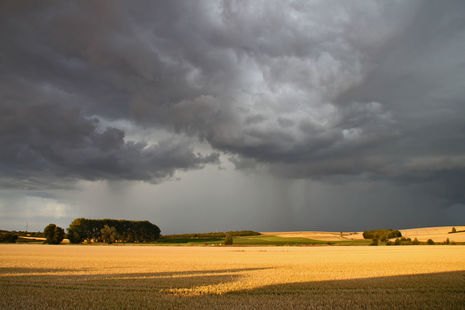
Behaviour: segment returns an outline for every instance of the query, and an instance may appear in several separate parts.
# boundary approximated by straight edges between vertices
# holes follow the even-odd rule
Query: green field
[[[291,245],[295,246],[324,245],[368,245],[371,240],[358,240],[336,241],[324,241],[305,238],[294,238],[264,235],[260,235],[258,236],[237,236],[233,237],[233,245],[250,246],[258,245],[269,246],[282,246]],[[220,238],[162,238],[156,242],[165,245],[203,245],[208,245],[223,244],[224,239]]]
[[[280,236],[247,236],[243,237],[233,237],[233,244],[240,245],[273,245],[277,246],[284,245],[332,245],[366,245],[371,242],[368,240],[363,240],[331,241],[326,241],[316,240],[305,238],[279,237]]]

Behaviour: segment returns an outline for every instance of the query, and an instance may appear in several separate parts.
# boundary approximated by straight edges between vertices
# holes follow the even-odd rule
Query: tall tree
[[[44,231],[44,235],[46,239],[45,243],[52,244],[59,244],[64,238],[65,233],[63,228],[59,227],[54,224],[50,224],[45,227]]]
[[[104,228],[101,229],[101,232],[102,240],[107,243],[110,244],[114,242],[118,239],[118,234],[114,226],[110,227],[108,225],[104,225]]]

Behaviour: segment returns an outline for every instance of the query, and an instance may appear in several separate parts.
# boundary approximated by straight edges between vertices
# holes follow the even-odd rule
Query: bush
[[[233,237],[232,233],[228,233],[230,232],[226,233],[225,239],[224,242],[225,245],[232,245],[233,243]]]
[[[372,242],[369,244],[372,246],[378,246],[379,241],[377,240],[379,239],[372,239]]]
[[[0,242],[5,243],[16,243],[16,241],[18,238],[18,236],[14,233],[10,232],[0,233]]]
[[[52,244],[59,244],[64,238],[65,234],[63,228],[59,227],[54,224],[50,224],[45,227],[44,231],[44,235],[46,239],[45,243]]]
[[[456,233],[457,232],[455,227],[453,227],[450,233]]]
[[[416,238],[414,238],[414,240],[412,242],[413,245],[419,245],[420,243],[418,239]]]
[[[427,242],[428,245],[434,245],[435,243],[432,239],[428,239]]]

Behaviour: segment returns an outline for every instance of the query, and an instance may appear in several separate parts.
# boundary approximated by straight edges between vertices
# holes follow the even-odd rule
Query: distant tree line
[[[27,242],[33,242],[38,240],[30,239],[27,237],[33,237],[31,238],[37,237],[41,238],[45,236],[44,235],[43,232],[36,232],[20,231],[12,230],[14,231],[0,230],[0,243],[6,243]]]
[[[147,221],[134,221],[126,220],[104,219],[94,219],[76,218],[70,225],[68,229],[68,238],[71,243],[80,243],[84,241],[91,242],[105,242],[109,243],[116,242],[153,242],[160,238],[160,231],[159,227]]]
[[[413,239],[413,240],[410,238],[400,237],[402,238],[397,238],[393,241],[387,241],[386,244],[387,246],[392,245],[417,245],[421,244],[419,240],[416,238]]]
[[[5,231],[1,231],[0,234],[0,243],[16,243],[16,242],[18,238],[17,234],[13,233],[14,232]]]
[[[367,230],[363,232],[363,235],[364,239],[368,239],[377,240],[384,242],[392,238],[399,238],[403,236],[399,230],[385,229],[379,229],[377,230]]]
[[[445,241],[441,242],[435,242],[434,240],[430,239],[429,239],[425,242],[421,242],[416,238],[415,237],[412,241],[410,238],[406,238],[402,237],[403,238],[397,238],[393,241],[388,241],[387,240],[386,245],[421,245],[437,245],[435,244],[442,245],[454,245],[458,244],[454,241],[450,241],[448,237]]]

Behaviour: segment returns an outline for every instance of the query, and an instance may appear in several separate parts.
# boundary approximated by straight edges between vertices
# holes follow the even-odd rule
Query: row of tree
[[[91,242],[105,242],[109,243],[116,242],[153,242],[160,238],[160,230],[158,226],[153,224],[148,221],[134,221],[126,220],[104,219],[94,219],[76,218],[70,225],[68,229],[68,237],[71,243],[80,243],[84,241]]]
[[[77,218],[72,222],[68,228],[68,234],[66,235],[63,228],[59,227],[54,224],[49,224],[44,230],[45,243],[54,244],[59,244],[66,236],[71,243],[94,242],[104,242],[108,243],[119,242],[152,242],[160,238],[160,231],[159,227],[147,221],[134,221],[126,220],[104,219],[93,219]]]

